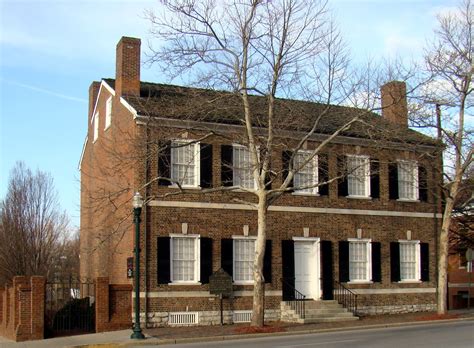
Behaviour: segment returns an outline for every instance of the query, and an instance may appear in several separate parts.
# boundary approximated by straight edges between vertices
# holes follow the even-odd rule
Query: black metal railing
[[[294,278],[290,279],[286,278],[281,278],[282,286],[282,290],[284,297],[285,302],[301,319],[305,319],[305,302],[306,298],[302,293],[295,289],[294,285]]]
[[[357,315],[357,294],[352,291],[346,287],[341,283],[337,281],[335,281],[334,293],[335,299],[335,300],[345,308],[346,308],[350,311],[355,315]]]

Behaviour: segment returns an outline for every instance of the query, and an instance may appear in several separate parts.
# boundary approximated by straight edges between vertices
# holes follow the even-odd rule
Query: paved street
[[[363,330],[316,334],[298,335],[224,341],[200,343],[171,345],[162,345],[158,347],[172,347],[176,348],[183,347],[227,347],[290,348],[329,347],[333,348],[344,347],[381,347],[385,348],[436,347],[447,347],[451,348],[462,347],[474,348],[474,321],[465,321],[462,322],[420,325],[409,327],[405,327]],[[153,345],[138,345],[136,347],[153,347]]]

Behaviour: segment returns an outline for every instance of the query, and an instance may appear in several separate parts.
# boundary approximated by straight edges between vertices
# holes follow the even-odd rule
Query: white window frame
[[[105,107],[105,125],[104,130],[106,130],[110,127],[112,119],[112,96],[111,96],[107,99]]]
[[[253,183],[253,187],[244,187],[240,185],[236,185],[236,178],[238,177],[236,174],[236,168],[235,163],[236,165],[235,157],[236,159],[235,149],[240,148],[238,149],[243,149],[249,152],[249,161],[251,161],[251,157],[250,150],[246,146],[239,144],[232,144],[233,151],[232,152],[232,156],[233,169],[232,167],[233,178],[232,176],[233,185],[238,186],[244,189],[252,190],[256,190],[257,188],[257,184],[253,176],[253,172],[252,170],[251,163],[249,163],[250,169],[250,175],[252,178]]]
[[[316,186],[319,184],[318,169],[318,157],[316,154],[302,169],[303,169],[312,163],[314,171],[312,174],[312,181],[315,186],[310,188],[299,190],[295,190],[292,194],[301,195],[319,195],[319,186]],[[309,150],[299,150],[295,155],[293,159],[293,168],[295,168],[296,162],[296,156],[301,155],[305,155],[305,154],[309,156],[313,151]],[[295,182],[297,181],[297,177],[302,174],[296,171],[293,178],[294,184],[293,186],[297,187],[298,186]],[[307,174],[309,173],[304,173]]]
[[[240,240],[253,240],[254,242],[255,252],[256,250],[256,241],[257,237],[255,236],[232,236],[233,242],[233,255],[232,259],[233,265],[233,280],[234,284],[239,285],[253,285],[254,283],[253,277],[252,276],[252,280],[243,280],[235,279],[236,273],[236,265],[235,260],[236,262],[235,245],[235,241]],[[253,270],[252,273],[253,275]]]
[[[397,183],[399,195],[399,201],[415,201],[413,202],[419,201],[419,194],[418,171],[418,162],[413,160],[397,160],[397,164],[398,178]],[[411,171],[412,169],[411,177],[412,175],[412,183],[406,183],[405,180],[400,180],[401,173],[405,171],[400,167],[403,165],[408,165],[412,166]],[[401,197],[400,194],[402,192],[401,187],[402,184],[413,185],[413,195],[410,197]]]
[[[96,142],[99,136],[99,112],[98,112],[96,113],[95,113],[93,121],[93,142]]]
[[[171,285],[176,284],[201,284],[200,281],[200,235],[170,234],[170,275]],[[173,241],[180,238],[195,239],[194,246],[195,257],[194,270],[194,280],[190,281],[176,280],[174,279],[173,264],[174,260],[173,249]]]
[[[372,283],[372,240],[370,239],[366,239],[350,238],[348,239],[349,245],[349,281],[348,283]],[[350,269],[351,269],[351,259],[352,254],[351,249],[351,243],[362,243],[366,244],[366,251],[367,255],[366,266],[366,272],[367,276],[366,279],[351,279]]]
[[[420,241],[418,240],[398,240],[399,244],[400,263],[399,268],[400,266],[400,282],[404,283],[417,282],[421,282],[421,262],[420,245]],[[415,278],[411,279],[407,278],[403,278],[402,273],[402,245],[408,245],[406,244],[415,245]]]
[[[354,155],[348,154],[346,157],[348,170],[350,165],[349,163],[353,159],[363,159],[365,163],[363,164],[365,167],[365,180],[361,180],[364,184],[364,194],[362,195],[351,194],[350,190],[351,188],[351,180],[358,180],[356,174],[348,172],[347,176],[348,194],[348,198],[370,198],[371,193],[370,188],[370,157],[366,155]]]
[[[193,140],[189,140],[177,139],[172,141],[171,152],[171,156],[170,173],[171,179],[175,180],[174,175],[174,165],[175,161],[174,156],[175,158],[174,150],[177,149],[174,145],[190,143],[189,146],[193,146],[193,155],[194,165],[193,184],[190,185],[188,184],[185,185],[181,184],[181,187],[186,188],[198,188],[200,184],[200,143],[198,142],[193,143]],[[177,185],[175,184],[172,186],[177,187]]]

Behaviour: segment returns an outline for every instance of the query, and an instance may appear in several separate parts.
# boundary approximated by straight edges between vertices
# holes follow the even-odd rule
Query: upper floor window
[[[362,239],[363,240],[349,240],[349,281],[369,281],[372,279],[371,268],[371,241]]]
[[[171,236],[170,246],[171,254],[170,260],[171,262],[171,282],[197,282],[199,279],[199,252],[200,248],[199,243],[199,236],[194,236],[190,235],[188,236]]]
[[[358,197],[370,197],[370,165],[368,156],[348,155],[347,158],[347,188],[349,196]]]
[[[399,241],[400,255],[400,281],[416,281],[420,280],[420,245],[419,241]]]
[[[398,191],[399,199],[406,200],[418,200],[418,167],[416,161],[398,161]]]
[[[301,187],[295,192],[299,193],[318,194],[318,186],[314,186],[318,184],[318,157],[314,156],[298,171],[294,174],[293,186],[296,188]],[[307,161],[312,152],[310,151],[298,151],[294,157],[294,168],[298,168],[303,165],[303,163]]]
[[[173,141],[171,148],[171,179],[184,187],[198,187],[200,180],[199,143],[191,143],[188,141]]]
[[[237,145],[233,145],[233,185],[248,189],[255,189],[255,183],[252,171],[252,167],[250,155],[250,151],[245,146]]]
[[[111,125],[112,111],[112,97],[109,97],[106,102],[105,113],[105,129],[106,129]]]
[[[97,113],[94,115],[93,126],[93,139],[94,143],[98,138],[99,130],[99,113]]]
[[[234,268],[233,273],[234,277],[233,278],[235,282],[253,282],[253,266],[255,255],[255,238],[237,238],[233,240],[233,266]]]

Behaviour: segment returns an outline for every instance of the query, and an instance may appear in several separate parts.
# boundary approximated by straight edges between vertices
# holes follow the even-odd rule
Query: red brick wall
[[[98,277],[96,280],[96,296],[95,301],[96,311],[96,332],[112,331],[131,328],[132,322],[132,287],[130,284],[116,285],[109,284],[109,277]]]
[[[42,339],[44,334],[44,311],[45,281],[44,277],[36,276],[29,278],[21,276],[14,277],[12,286],[5,286],[5,288],[0,290],[0,305],[1,309],[0,318],[0,335],[17,342],[24,341]]]

